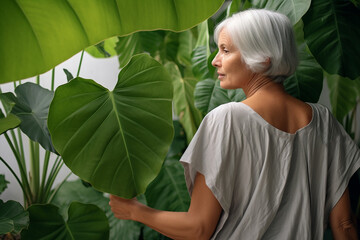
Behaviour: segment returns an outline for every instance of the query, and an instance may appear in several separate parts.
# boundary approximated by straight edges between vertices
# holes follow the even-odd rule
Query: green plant
[[[0,77],[2,83],[38,74],[51,68],[84,47],[99,43],[88,51],[97,56],[105,56],[118,55],[120,66],[124,67],[135,54],[146,52],[165,66],[173,82],[174,110],[186,134],[187,142],[191,140],[201,120],[202,116],[220,104],[230,101],[241,101],[244,97],[242,90],[228,91],[219,88],[219,81],[215,80],[214,69],[210,63],[217,51],[211,35],[214,25],[232,13],[252,7],[272,9],[287,14],[293,23],[299,49],[300,64],[295,74],[286,80],[284,84],[287,91],[294,96],[305,101],[317,102],[322,90],[324,72],[328,82],[333,113],[354,138],[358,127],[355,113],[359,102],[359,70],[356,65],[359,61],[360,51],[359,40],[360,28],[354,26],[359,20],[360,16],[357,1],[323,0],[290,1],[284,0],[233,0],[217,14],[196,27],[192,27],[205,19],[219,7],[222,1],[197,1],[195,7],[185,11],[181,8],[175,13],[178,18],[168,22],[167,14],[152,16],[145,14],[141,21],[134,21],[132,16],[140,17],[129,10],[121,20],[116,13],[122,13],[123,8],[119,7],[110,8],[110,11],[102,11],[112,5],[112,1],[97,2],[88,6],[86,13],[82,9],[80,2],[70,1],[69,5],[63,6],[61,1],[45,2],[22,1],[19,5],[29,14],[30,24],[24,24],[24,19],[18,13],[13,2],[6,0],[0,8],[0,31],[5,37],[0,40],[0,56],[6,58]],[[86,179],[90,179],[96,188],[104,190],[111,186],[114,191],[122,191],[130,196],[144,192],[147,184],[160,172],[159,179],[153,181],[163,187],[156,188],[149,185],[145,193],[145,201],[150,205],[171,211],[171,207],[165,200],[158,203],[151,196],[156,189],[161,192],[167,185],[171,185],[171,176],[178,176],[178,169],[173,172],[167,170],[176,168],[177,163],[166,160],[161,171],[157,162],[156,171],[141,184],[140,191],[130,188],[123,191],[101,179],[84,175]],[[105,97],[98,102],[105,104],[111,99],[112,93],[100,86],[88,80],[77,79],[57,91],[59,95],[76,89],[68,86],[84,84],[88,90],[93,87],[94,92]],[[58,141],[59,149],[71,166],[76,150],[64,150],[65,140],[72,138],[63,134],[54,134],[53,141]],[[132,239],[146,237],[150,239],[160,238],[157,234],[142,226],[132,227],[136,234],[128,232]],[[36,15],[33,9],[49,9],[53,10],[45,13],[51,26],[57,26],[56,31],[38,24],[44,15]],[[119,34],[128,34],[136,30],[153,30],[159,28],[177,30],[191,29],[178,33],[162,30],[147,32],[138,32],[117,38],[113,38],[100,42],[106,38]],[[82,155],[79,162],[70,167],[73,171],[86,172],[84,160],[86,155]],[[17,126],[11,115],[7,115],[6,124],[12,124],[9,128]],[[152,2],[141,6],[140,12],[150,10]],[[35,47],[30,49],[16,41],[30,42]],[[53,101],[54,106],[61,109],[67,107],[59,101]],[[90,158],[88,165],[96,165],[99,158]],[[74,19],[73,13],[68,6],[72,6],[79,17],[79,21]],[[152,88],[151,93],[162,95],[162,89]],[[61,22],[56,17],[58,12],[66,13]],[[82,126],[82,119],[75,118],[73,122],[78,126]],[[18,20],[11,22],[10,27],[4,25],[10,17]],[[88,14],[94,15],[93,20],[85,21]],[[29,34],[32,30],[40,35],[36,38]],[[49,50],[45,55],[41,55],[41,47]],[[54,111],[54,116],[63,115],[63,111]],[[19,64],[26,66],[20,71],[15,67]],[[79,104],[87,99],[79,99],[72,104]],[[148,92],[149,89],[136,88],[140,92]],[[85,144],[84,140],[74,142],[76,149],[76,144]],[[167,11],[165,5],[156,12]],[[143,172],[143,167],[135,167],[136,171]],[[355,196],[358,207],[360,203],[359,195]],[[116,104],[110,104],[110,109],[117,109]],[[160,159],[167,153],[163,148]],[[21,61],[16,58],[20,53],[23,57]],[[126,118],[128,114],[114,114]],[[126,19],[129,26],[120,23]],[[111,131],[110,127],[105,127],[103,131]],[[20,44],[19,54],[14,54]],[[164,172],[169,173],[167,177],[162,177]],[[195,1],[186,1],[185,6]],[[127,131],[114,131],[121,134]],[[142,135],[135,130],[133,134]],[[117,1],[124,5],[126,1]],[[54,37],[62,41],[53,41]],[[358,208],[356,217],[360,217]],[[135,148],[142,145],[135,143]],[[90,167],[91,172],[97,169]],[[154,128],[150,122],[148,127]],[[81,133],[82,137],[89,133]],[[358,183],[354,188],[360,188]],[[109,26],[110,21],[115,25]],[[84,37],[88,32],[89,38]],[[140,114],[137,109],[135,115]],[[57,123],[53,127],[62,125]]]

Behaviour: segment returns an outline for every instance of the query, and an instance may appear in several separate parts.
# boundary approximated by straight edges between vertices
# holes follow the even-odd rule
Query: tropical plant
[[[218,105],[231,101],[241,101],[245,97],[242,90],[224,90],[219,87],[219,82],[214,75],[214,69],[210,63],[216,52],[216,45],[211,37],[214,25],[227,16],[250,7],[271,9],[287,14],[293,23],[299,49],[300,64],[295,74],[287,79],[284,84],[286,90],[295,97],[310,102],[317,102],[322,91],[324,75],[328,82],[333,113],[355,139],[359,141],[356,112],[360,97],[359,70],[356,64],[360,55],[360,28],[354,25],[360,21],[359,1],[323,0],[290,1],[282,0],[228,0],[217,14],[195,27],[199,22],[206,19],[221,5],[223,1],[183,1],[171,6],[172,11],[166,11],[169,6],[154,0],[146,3],[117,1],[118,5],[111,7],[114,1],[107,1],[87,3],[85,12],[81,2],[69,1],[65,4],[59,0],[50,2],[17,1],[5,0],[0,8],[0,31],[5,37],[0,40],[0,60],[7,63],[0,67],[0,82],[7,82],[39,74],[51,68],[83,48],[98,43],[86,51],[97,57],[117,55],[122,69],[117,86],[110,91],[90,80],[78,78],[57,89],[52,104],[48,123],[55,147],[71,170],[80,175],[98,189],[129,197],[145,193],[142,199],[148,205],[162,209],[184,211],[189,201],[186,191],[175,191],[179,194],[168,198],[183,199],[174,207],[167,199],[154,197],[166,192],[169,186],[178,189],[175,183],[179,182],[184,190],[184,181],[179,163],[171,159],[171,146],[166,162],[162,163],[171,139],[172,133],[168,105],[165,113],[158,107],[149,107],[143,100],[165,96],[165,102],[170,100],[173,94],[174,110],[189,142],[197,129],[203,116]],[[131,239],[158,239],[158,234],[141,225],[133,224],[127,233]],[[110,153],[122,154],[120,147],[126,149],[123,160],[115,163],[120,166],[122,161],[129,171],[121,178],[113,168],[108,176],[103,172],[110,169],[107,164],[114,163]],[[355,191],[359,186],[359,178],[355,176],[351,190],[353,202],[357,205],[357,217],[360,217],[360,194]],[[134,149],[145,149],[149,155],[157,155],[156,161],[149,161]],[[64,196],[57,204],[63,213],[71,203]],[[16,126],[14,117],[9,114],[4,119],[9,129]],[[124,229],[127,223],[109,220],[112,227]],[[102,201],[102,205],[108,199],[92,188],[88,188]],[[143,70],[149,73],[148,78],[140,74],[132,78],[128,74]],[[151,87],[157,75],[161,80],[162,87]],[[145,52],[162,64],[164,68],[149,57],[142,55],[133,56]],[[168,139],[159,145],[157,134]],[[172,78],[172,90],[165,78]],[[46,16],[49,26],[40,23]],[[143,136],[144,125],[150,136]],[[105,142],[94,144],[97,137]],[[66,220],[59,220],[59,230]],[[178,33],[165,30],[188,30]],[[114,35],[127,35],[122,37],[108,38]],[[152,116],[147,122],[142,116]],[[72,199],[89,204],[84,199]],[[156,16],[151,14],[157,5]],[[16,68],[19,64],[25,67],[20,70]],[[17,41],[24,41],[31,44],[21,44]],[[133,86],[128,79],[135,79]],[[5,26],[4,22],[11,22],[10,26]],[[175,9],[176,15],[168,14]],[[147,143],[150,147],[154,152],[148,151]],[[188,4],[197,4],[190,9]],[[180,156],[183,149],[174,155]],[[159,125],[158,118],[165,125]],[[10,17],[17,21],[7,21]],[[21,61],[15,56],[23,56]],[[110,237],[115,237],[110,229]],[[98,125],[102,131],[96,131]],[[25,19],[19,9],[26,15]],[[40,212],[35,210],[33,216]],[[67,203],[61,207],[62,201]],[[138,21],[139,16],[145,16]]]

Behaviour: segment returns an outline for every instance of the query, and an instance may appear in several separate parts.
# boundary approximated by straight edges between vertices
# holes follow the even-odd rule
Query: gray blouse
[[[328,109],[319,104],[311,104],[313,115],[311,122],[293,134],[284,132],[272,126],[246,104],[232,102],[218,107],[212,111],[205,117],[192,141],[180,160],[185,168],[185,176],[190,195],[192,191],[196,171],[205,176],[206,183],[221,205],[223,211],[215,232],[212,239],[323,239],[323,234],[331,210],[339,200],[346,188],[350,178],[360,166],[360,150],[332,115]]]

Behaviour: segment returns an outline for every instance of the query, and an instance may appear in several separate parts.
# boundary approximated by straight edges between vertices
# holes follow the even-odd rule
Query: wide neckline
[[[294,136],[304,131],[311,126],[314,121],[315,115],[314,107],[312,103],[306,102],[305,103],[309,105],[311,107],[312,111],[312,117],[310,122],[306,125],[300,128],[296,131],[294,133],[290,133],[282,130],[274,126],[267,121],[258,113],[252,108],[248,105],[242,102],[238,102],[250,110],[261,122],[278,132],[284,135],[293,136]]]

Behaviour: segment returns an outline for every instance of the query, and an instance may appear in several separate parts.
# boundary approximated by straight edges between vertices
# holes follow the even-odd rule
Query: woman
[[[121,219],[129,219],[141,222],[171,238],[180,239],[322,239],[324,230],[329,219],[335,239],[357,239],[356,228],[352,219],[347,186],[349,179],[360,166],[360,150],[326,108],[316,104],[305,103],[292,97],[285,92],[282,83],[283,79],[294,73],[297,65],[296,48],[291,24],[287,17],[281,14],[266,10],[256,10],[252,9],[236,14],[222,22],[215,30],[215,39],[219,47],[219,51],[212,63],[217,69],[221,87],[227,89],[242,88],[248,98],[240,103],[230,103],[222,105],[210,112],[204,119],[196,134],[181,159],[185,169],[185,175],[191,196],[191,202],[188,212],[170,212],[155,210],[141,204],[134,199],[127,200],[111,195],[110,204],[115,216]]]

